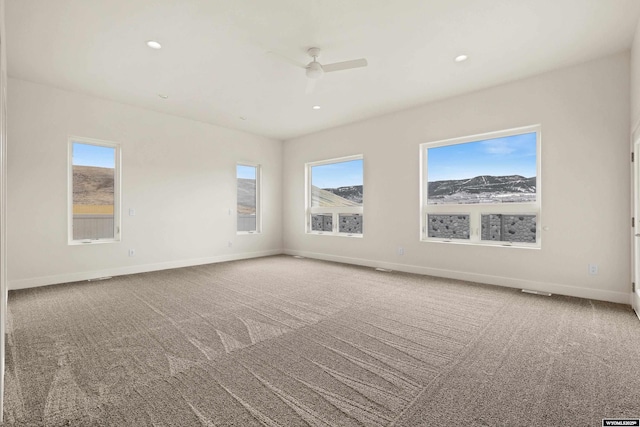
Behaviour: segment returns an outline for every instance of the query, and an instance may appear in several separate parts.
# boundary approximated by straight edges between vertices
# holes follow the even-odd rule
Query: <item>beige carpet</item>
[[[447,425],[484,426],[599,426],[603,417],[640,417],[640,322],[628,306],[557,296],[551,298],[522,294],[515,290],[408,274],[376,272],[372,269],[280,256],[126,276],[102,282],[84,282],[10,292],[5,407],[6,425],[221,426],[435,426]]]

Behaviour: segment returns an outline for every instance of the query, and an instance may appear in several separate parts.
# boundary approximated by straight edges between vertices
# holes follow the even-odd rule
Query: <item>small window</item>
[[[540,247],[539,226],[541,210],[540,171],[540,126],[522,128],[425,144],[421,144],[422,166],[422,216],[422,241],[445,241],[499,245]]]
[[[72,138],[69,145],[70,157],[70,212],[69,216],[70,226],[69,239],[71,243],[87,243],[116,241],[120,239],[119,209],[120,185],[119,171],[120,149],[118,144],[100,141]]]
[[[260,232],[260,165],[238,164],[236,169],[237,171],[237,233],[255,233]]]
[[[514,215],[502,214],[484,214],[481,218],[481,240],[486,241],[512,242],[521,243],[535,243],[537,232],[537,214],[518,214]]]
[[[363,236],[363,156],[352,156],[344,158],[311,163],[306,164],[307,176],[307,233],[318,234],[339,235],[356,237]]]
[[[333,215],[329,214],[319,214],[313,215],[312,213],[311,218],[311,227],[312,231],[323,232],[333,232]]]
[[[338,230],[340,233],[355,234],[362,234],[362,215],[357,213],[352,214],[338,214]]]
[[[469,215],[465,214],[443,214],[427,214],[427,235],[432,238],[469,240],[470,234],[470,228]]]

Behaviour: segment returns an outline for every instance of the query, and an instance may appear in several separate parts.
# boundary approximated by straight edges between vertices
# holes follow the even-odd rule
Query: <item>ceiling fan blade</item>
[[[363,58],[359,59],[341,62],[329,64],[323,64],[322,67],[325,72],[330,72],[350,69],[355,68],[364,67],[368,65],[367,60]]]
[[[308,78],[307,81],[307,83],[305,91],[306,94],[310,94],[314,91],[317,80],[318,79],[314,79]]]
[[[302,68],[306,68],[308,64],[304,64],[297,61],[277,52],[273,51],[267,51],[266,54],[271,57],[275,59],[280,61],[285,62],[296,67]]]

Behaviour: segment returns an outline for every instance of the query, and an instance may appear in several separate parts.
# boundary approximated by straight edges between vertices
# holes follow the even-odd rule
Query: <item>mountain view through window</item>
[[[536,149],[536,132],[528,133],[478,141],[429,148],[427,153],[428,193],[427,204],[521,203],[536,202],[536,172],[537,168]]]

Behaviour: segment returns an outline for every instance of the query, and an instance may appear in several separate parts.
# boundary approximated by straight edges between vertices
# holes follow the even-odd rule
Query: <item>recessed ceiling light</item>
[[[321,106],[317,105],[314,105],[312,108],[312,109],[317,110],[321,109]]]
[[[154,49],[161,49],[162,47],[162,45],[158,42],[154,40],[150,40],[146,42],[147,46]]]
[[[163,99],[168,99],[169,96],[165,94],[158,94],[159,97]]]
[[[460,55],[454,58],[455,62],[462,62],[468,59],[468,56],[463,54],[464,55]]]

